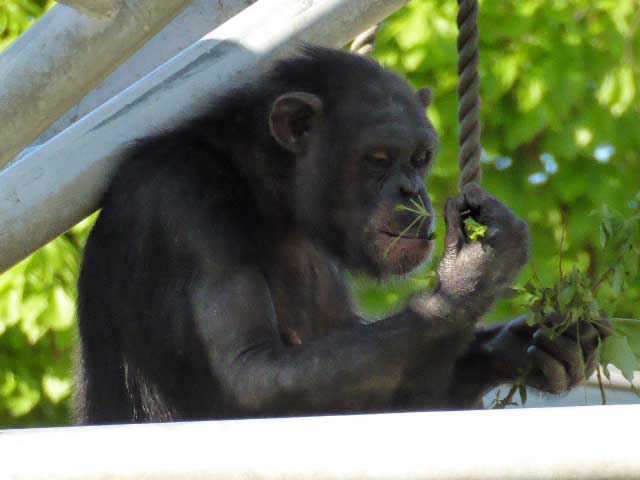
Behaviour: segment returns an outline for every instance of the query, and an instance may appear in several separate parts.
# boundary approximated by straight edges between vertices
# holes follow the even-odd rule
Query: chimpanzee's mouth
[[[383,230],[379,230],[379,232],[385,235],[390,237],[403,239],[410,240],[429,241],[435,239],[435,235],[432,231],[428,236],[412,236],[406,235],[399,233],[394,233]]]

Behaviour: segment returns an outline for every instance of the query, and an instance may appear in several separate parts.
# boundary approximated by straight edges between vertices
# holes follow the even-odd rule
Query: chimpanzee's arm
[[[501,327],[497,325],[482,329],[477,329],[474,333],[474,338],[470,343],[467,350],[457,361],[454,375],[451,385],[449,404],[450,408],[482,408],[482,397],[491,389],[510,380],[506,372],[502,371],[499,359],[495,358],[488,349],[490,342],[494,340]]]
[[[236,266],[225,273],[203,271],[192,286],[192,305],[198,334],[207,346],[209,365],[229,398],[225,404],[233,405],[236,411],[228,412],[229,416],[268,416],[282,414],[300,414],[397,410],[408,396],[420,395],[427,407],[441,407],[448,393],[449,383],[456,359],[466,346],[472,329],[456,327],[438,314],[442,305],[436,295],[417,309],[409,309],[395,317],[368,325],[358,325],[294,347],[284,347],[279,338],[274,311],[267,285],[259,272],[250,267],[242,268]]]

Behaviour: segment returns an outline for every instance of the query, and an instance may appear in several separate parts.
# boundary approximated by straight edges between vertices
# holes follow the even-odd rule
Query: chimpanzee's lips
[[[378,231],[384,235],[395,238],[399,238],[403,239],[412,240],[429,241],[433,239],[432,235],[427,236],[427,237],[403,235],[399,233],[394,233],[383,230]]]

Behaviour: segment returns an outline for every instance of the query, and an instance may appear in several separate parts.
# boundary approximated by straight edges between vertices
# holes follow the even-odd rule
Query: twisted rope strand
[[[351,52],[365,56],[371,55],[374,51],[377,34],[380,28],[380,24],[376,24],[363,32],[356,37],[352,43],[350,49]]]
[[[461,172],[459,185],[461,187],[469,183],[480,183],[482,174],[481,167],[481,150],[480,137],[481,133],[480,110],[479,51],[479,30],[478,25],[479,7],[478,0],[458,0],[459,9],[457,20],[459,31],[457,45],[459,58],[458,63],[459,83],[458,87],[459,107],[458,115],[460,126],[459,138],[460,148],[459,164]]]
[[[478,26],[479,8],[478,0],[458,0],[459,9],[457,19],[459,33],[457,42],[459,83],[458,88],[459,106],[458,115],[460,127],[459,136],[460,151],[459,162],[461,173],[459,184],[460,188],[469,183],[480,183],[482,174],[481,167],[481,151],[480,91],[479,68],[479,30]],[[362,33],[355,38],[350,49],[354,53],[365,55],[371,55],[374,49],[377,34],[379,30],[379,23]]]

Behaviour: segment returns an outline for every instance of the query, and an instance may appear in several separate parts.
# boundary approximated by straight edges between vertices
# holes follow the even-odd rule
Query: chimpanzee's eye
[[[422,168],[428,165],[431,160],[432,156],[432,152],[428,150],[424,150],[416,153],[412,159],[412,165],[416,168]]]
[[[392,163],[392,159],[387,151],[382,149],[378,150],[371,151],[367,156],[367,160],[374,166],[378,168],[385,168],[389,167]]]

